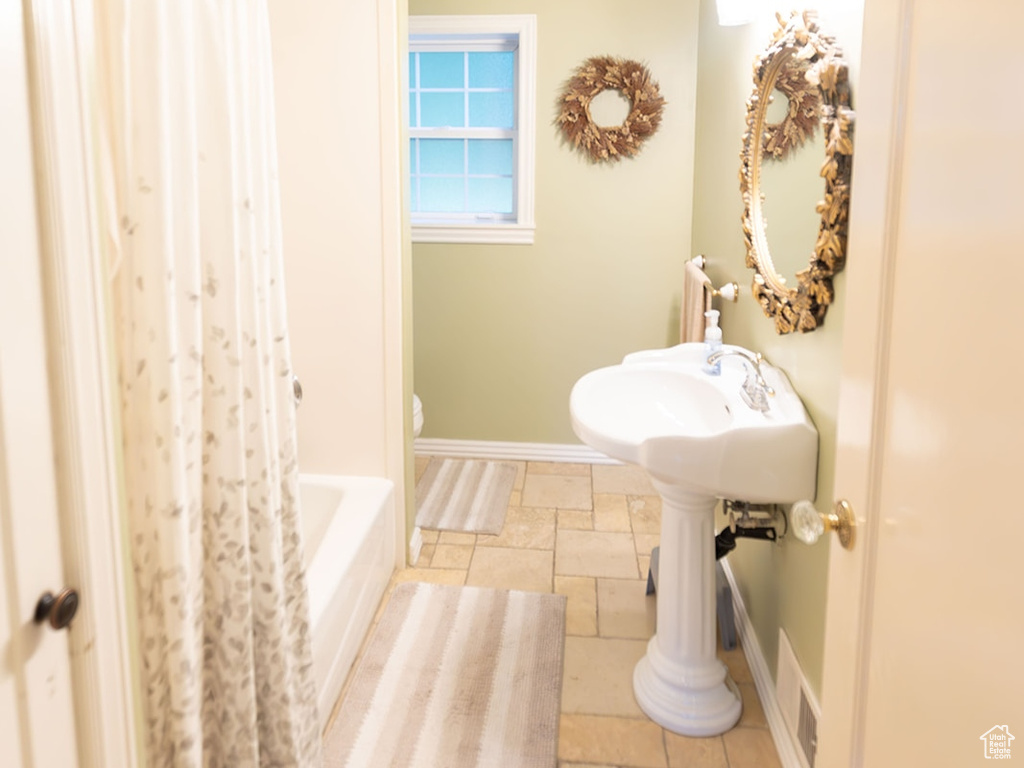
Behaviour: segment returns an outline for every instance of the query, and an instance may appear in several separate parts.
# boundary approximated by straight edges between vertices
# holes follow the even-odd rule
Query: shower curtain
[[[96,0],[97,51],[104,64],[95,86],[105,105],[101,129],[105,149],[112,286],[118,347],[128,525],[134,573],[147,760],[149,766],[299,766],[309,768],[322,763],[299,521],[295,421],[282,271],[269,36],[264,0]]]

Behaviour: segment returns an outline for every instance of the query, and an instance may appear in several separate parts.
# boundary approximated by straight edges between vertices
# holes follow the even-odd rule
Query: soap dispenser
[[[703,353],[705,361],[703,365],[703,370],[706,374],[716,376],[721,374],[721,364],[720,360],[710,365],[706,362],[707,357],[721,348],[722,344],[722,331],[718,324],[719,320],[719,310],[709,310],[704,313],[707,320],[706,324],[704,342],[704,348]]]

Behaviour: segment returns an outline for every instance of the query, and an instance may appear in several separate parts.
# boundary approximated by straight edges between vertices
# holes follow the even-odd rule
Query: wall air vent
[[[801,669],[785,632],[780,629],[776,689],[776,694],[781,711],[791,738],[796,747],[796,751],[804,768],[814,768],[817,742],[817,724],[820,717],[820,709]]]
[[[807,761],[809,768],[814,768],[817,743],[817,717],[812,709],[805,692],[801,690],[797,736],[797,740],[803,754]]]

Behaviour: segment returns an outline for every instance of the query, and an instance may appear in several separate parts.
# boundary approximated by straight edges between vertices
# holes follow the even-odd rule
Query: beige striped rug
[[[516,465],[511,463],[475,460],[449,459],[436,457],[431,459],[416,488],[416,525],[425,529],[497,534],[501,532],[507,508],[516,477]]]
[[[353,677],[325,741],[326,768],[555,768],[563,665],[566,597],[560,595],[415,583],[397,585]]]

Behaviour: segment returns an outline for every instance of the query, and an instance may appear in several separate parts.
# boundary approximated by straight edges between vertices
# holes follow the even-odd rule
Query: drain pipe
[[[736,538],[747,538],[775,542],[788,531],[788,521],[782,506],[774,504],[757,504],[743,501],[722,499],[723,509],[728,517],[729,525],[715,536],[715,551],[717,561],[736,548]],[[652,549],[647,586],[647,595],[656,592],[659,555],[659,546]]]
[[[773,504],[757,504],[736,500],[723,500],[723,509],[729,520],[729,525],[716,535],[715,540],[716,559],[720,559],[736,548],[736,538],[748,538],[774,542],[786,534],[788,523],[783,507]]]

